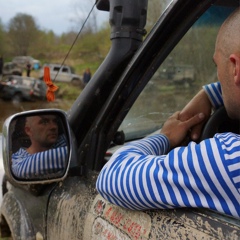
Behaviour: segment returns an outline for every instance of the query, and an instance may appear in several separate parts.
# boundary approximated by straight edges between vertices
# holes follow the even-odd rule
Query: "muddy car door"
[[[180,89],[174,83],[170,84],[163,78],[159,77],[158,69],[169,54],[179,64],[193,64],[193,59],[198,55],[194,64],[201,74],[198,79],[198,88],[204,84],[203,79],[209,80],[215,70],[213,65],[209,69],[209,62],[212,58],[211,53],[206,52],[200,56],[198,49],[203,43],[202,32],[209,31],[209,39],[204,42],[206,48],[214,49],[214,37],[220,24],[233,9],[240,5],[234,0],[222,9],[223,1],[193,1],[173,1],[146,38],[141,46],[138,42],[144,33],[143,26],[146,4],[135,3],[133,12],[130,13],[129,2],[120,6],[112,0],[110,6],[110,21],[112,25],[112,37],[113,47],[109,55],[89,84],[68,113],[70,125],[74,128],[76,139],[79,145],[78,154],[78,160],[82,168],[70,176],[53,191],[49,205],[48,223],[49,228],[48,236],[51,240],[54,236],[60,239],[70,238],[75,239],[173,239],[177,238],[188,239],[196,239],[200,237],[208,239],[229,238],[234,240],[239,232],[239,220],[231,217],[211,211],[185,209],[169,211],[160,210],[156,211],[130,211],[111,204],[98,195],[95,188],[95,182],[99,171],[114,151],[125,142],[144,137],[159,130],[164,122],[172,112],[181,109],[198,90],[196,86]],[[124,17],[128,18],[141,13],[140,24],[134,33],[133,26],[122,27],[123,32],[119,32],[119,27],[114,25],[120,18],[124,23]],[[125,45],[128,41],[132,44],[136,40],[136,54],[130,59],[131,54],[124,56]],[[120,44],[122,47],[121,58],[116,56]],[[187,48],[191,48],[191,54],[187,55]],[[119,14],[115,20],[114,10]],[[110,75],[105,79],[105,73]],[[205,66],[198,61],[204,62]]]

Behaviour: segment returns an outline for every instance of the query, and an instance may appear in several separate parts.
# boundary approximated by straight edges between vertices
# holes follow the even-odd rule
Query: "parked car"
[[[2,81],[0,81],[0,97],[5,100],[24,101],[22,100],[32,101],[37,100],[46,99],[46,92],[47,88],[45,82],[41,81],[41,80],[30,77],[26,77],[13,75],[11,75],[3,77]]]
[[[22,76],[22,69],[19,67],[14,63],[10,62],[6,62],[5,64],[4,62],[3,71],[3,76],[8,75],[15,75]]]
[[[161,73],[161,77],[165,78],[166,80],[171,81],[176,84],[180,86],[183,86],[188,87],[194,84],[195,82],[195,70],[193,66],[191,65],[184,65],[178,64],[180,65],[173,64],[175,65],[168,66],[162,69]]]
[[[54,64],[50,63],[52,64],[44,64],[40,71],[39,72],[39,78],[42,79],[43,79],[44,73],[44,67],[47,66],[50,68],[50,76],[52,80],[53,81],[60,82],[71,83],[75,85],[79,85],[83,87],[84,85],[82,77],[74,73],[74,70],[70,66],[58,64]]]
[[[83,240],[96,239],[186,239],[225,239],[238,240],[240,235],[240,222],[238,218],[207,209],[182,208],[167,210],[157,210],[134,211],[111,204],[97,193],[95,186],[99,172],[108,161],[109,157],[121,146],[133,140],[143,138],[159,131],[167,118],[174,112],[181,109],[209,79],[216,70],[212,60],[212,55],[214,51],[215,37],[221,23],[234,8],[239,7],[239,0],[175,0],[167,2],[167,7],[159,11],[159,17],[153,25],[152,30],[144,37],[146,33],[144,29],[147,17],[148,7],[148,1],[130,0],[101,0],[97,2],[97,9],[110,10],[111,36],[112,46],[108,55],[71,107],[66,113],[59,109],[48,109],[23,112],[10,116],[6,121],[3,127],[3,157],[8,189],[4,195],[1,207],[1,231],[2,237],[12,236],[13,239],[47,239],[54,240],[79,239]],[[56,173],[28,176],[27,178],[14,175],[12,168],[12,153],[16,151],[21,147],[28,147],[29,141],[22,140],[23,135],[21,131],[25,117],[55,115],[62,129],[61,133],[65,136],[68,155],[64,162],[65,166]],[[196,77],[196,86],[181,90],[174,84],[170,85],[159,74],[155,75],[170,53],[180,63],[187,64],[191,63],[198,73]],[[211,137],[212,131],[219,132],[228,130],[232,125],[224,112],[212,115],[204,130],[206,137]],[[160,0],[158,4],[165,2]]]
[[[26,69],[27,64],[30,63],[32,68],[33,69],[37,70],[41,68],[41,62],[39,60],[32,58],[34,57],[28,56],[17,56],[12,59],[13,64],[14,63],[18,65],[16,66],[19,66],[22,70],[25,69]]]

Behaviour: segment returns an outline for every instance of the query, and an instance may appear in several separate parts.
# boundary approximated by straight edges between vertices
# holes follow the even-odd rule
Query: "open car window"
[[[131,109],[118,130],[123,131],[125,135],[125,140],[128,141],[140,138],[159,130],[168,117],[173,113],[182,109],[196,93],[200,90],[203,85],[217,81],[216,69],[212,59],[215,46],[215,40],[220,26],[226,18],[234,9],[229,7],[213,6],[209,8],[187,32],[157,70]]]

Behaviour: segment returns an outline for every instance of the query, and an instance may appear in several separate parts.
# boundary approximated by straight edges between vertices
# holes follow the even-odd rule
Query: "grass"
[[[65,83],[55,82],[54,84],[60,88],[56,91],[56,97],[65,100],[76,100],[77,96],[78,97],[82,90],[83,89],[79,86],[72,85],[71,83]],[[32,70],[30,75],[31,77],[38,78],[38,71],[34,70]],[[24,70],[23,75],[24,76],[26,76],[26,72]]]
[[[72,100],[74,101],[78,97],[82,90],[79,86],[75,86],[71,84],[65,83],[55,83],[59,88],[56,93],[56,97],[65,100]]]

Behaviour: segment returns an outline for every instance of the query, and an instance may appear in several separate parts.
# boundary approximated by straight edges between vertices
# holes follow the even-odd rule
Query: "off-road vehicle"
[[[22,76],[22,69],[18,66],[17,65],[17,64],[10,62],[6,62],[8,63],[4,63],[3,68],[3,76],[10,75],[15,75]]]
[[[44,75],[44,67],[49,67],[50,71],[50,76],[52,80],[53,81],[60,82],[71,83],[75,85],[81,85],[83,88],[84,84],[82,78],[82,77],[74,73],[74,71],[72,67],[66,65],[56,64],[50,63],[52,64],[44,64],[42,68],[40,69],[39,74],[39,78],[42,79],[43,79]]]

